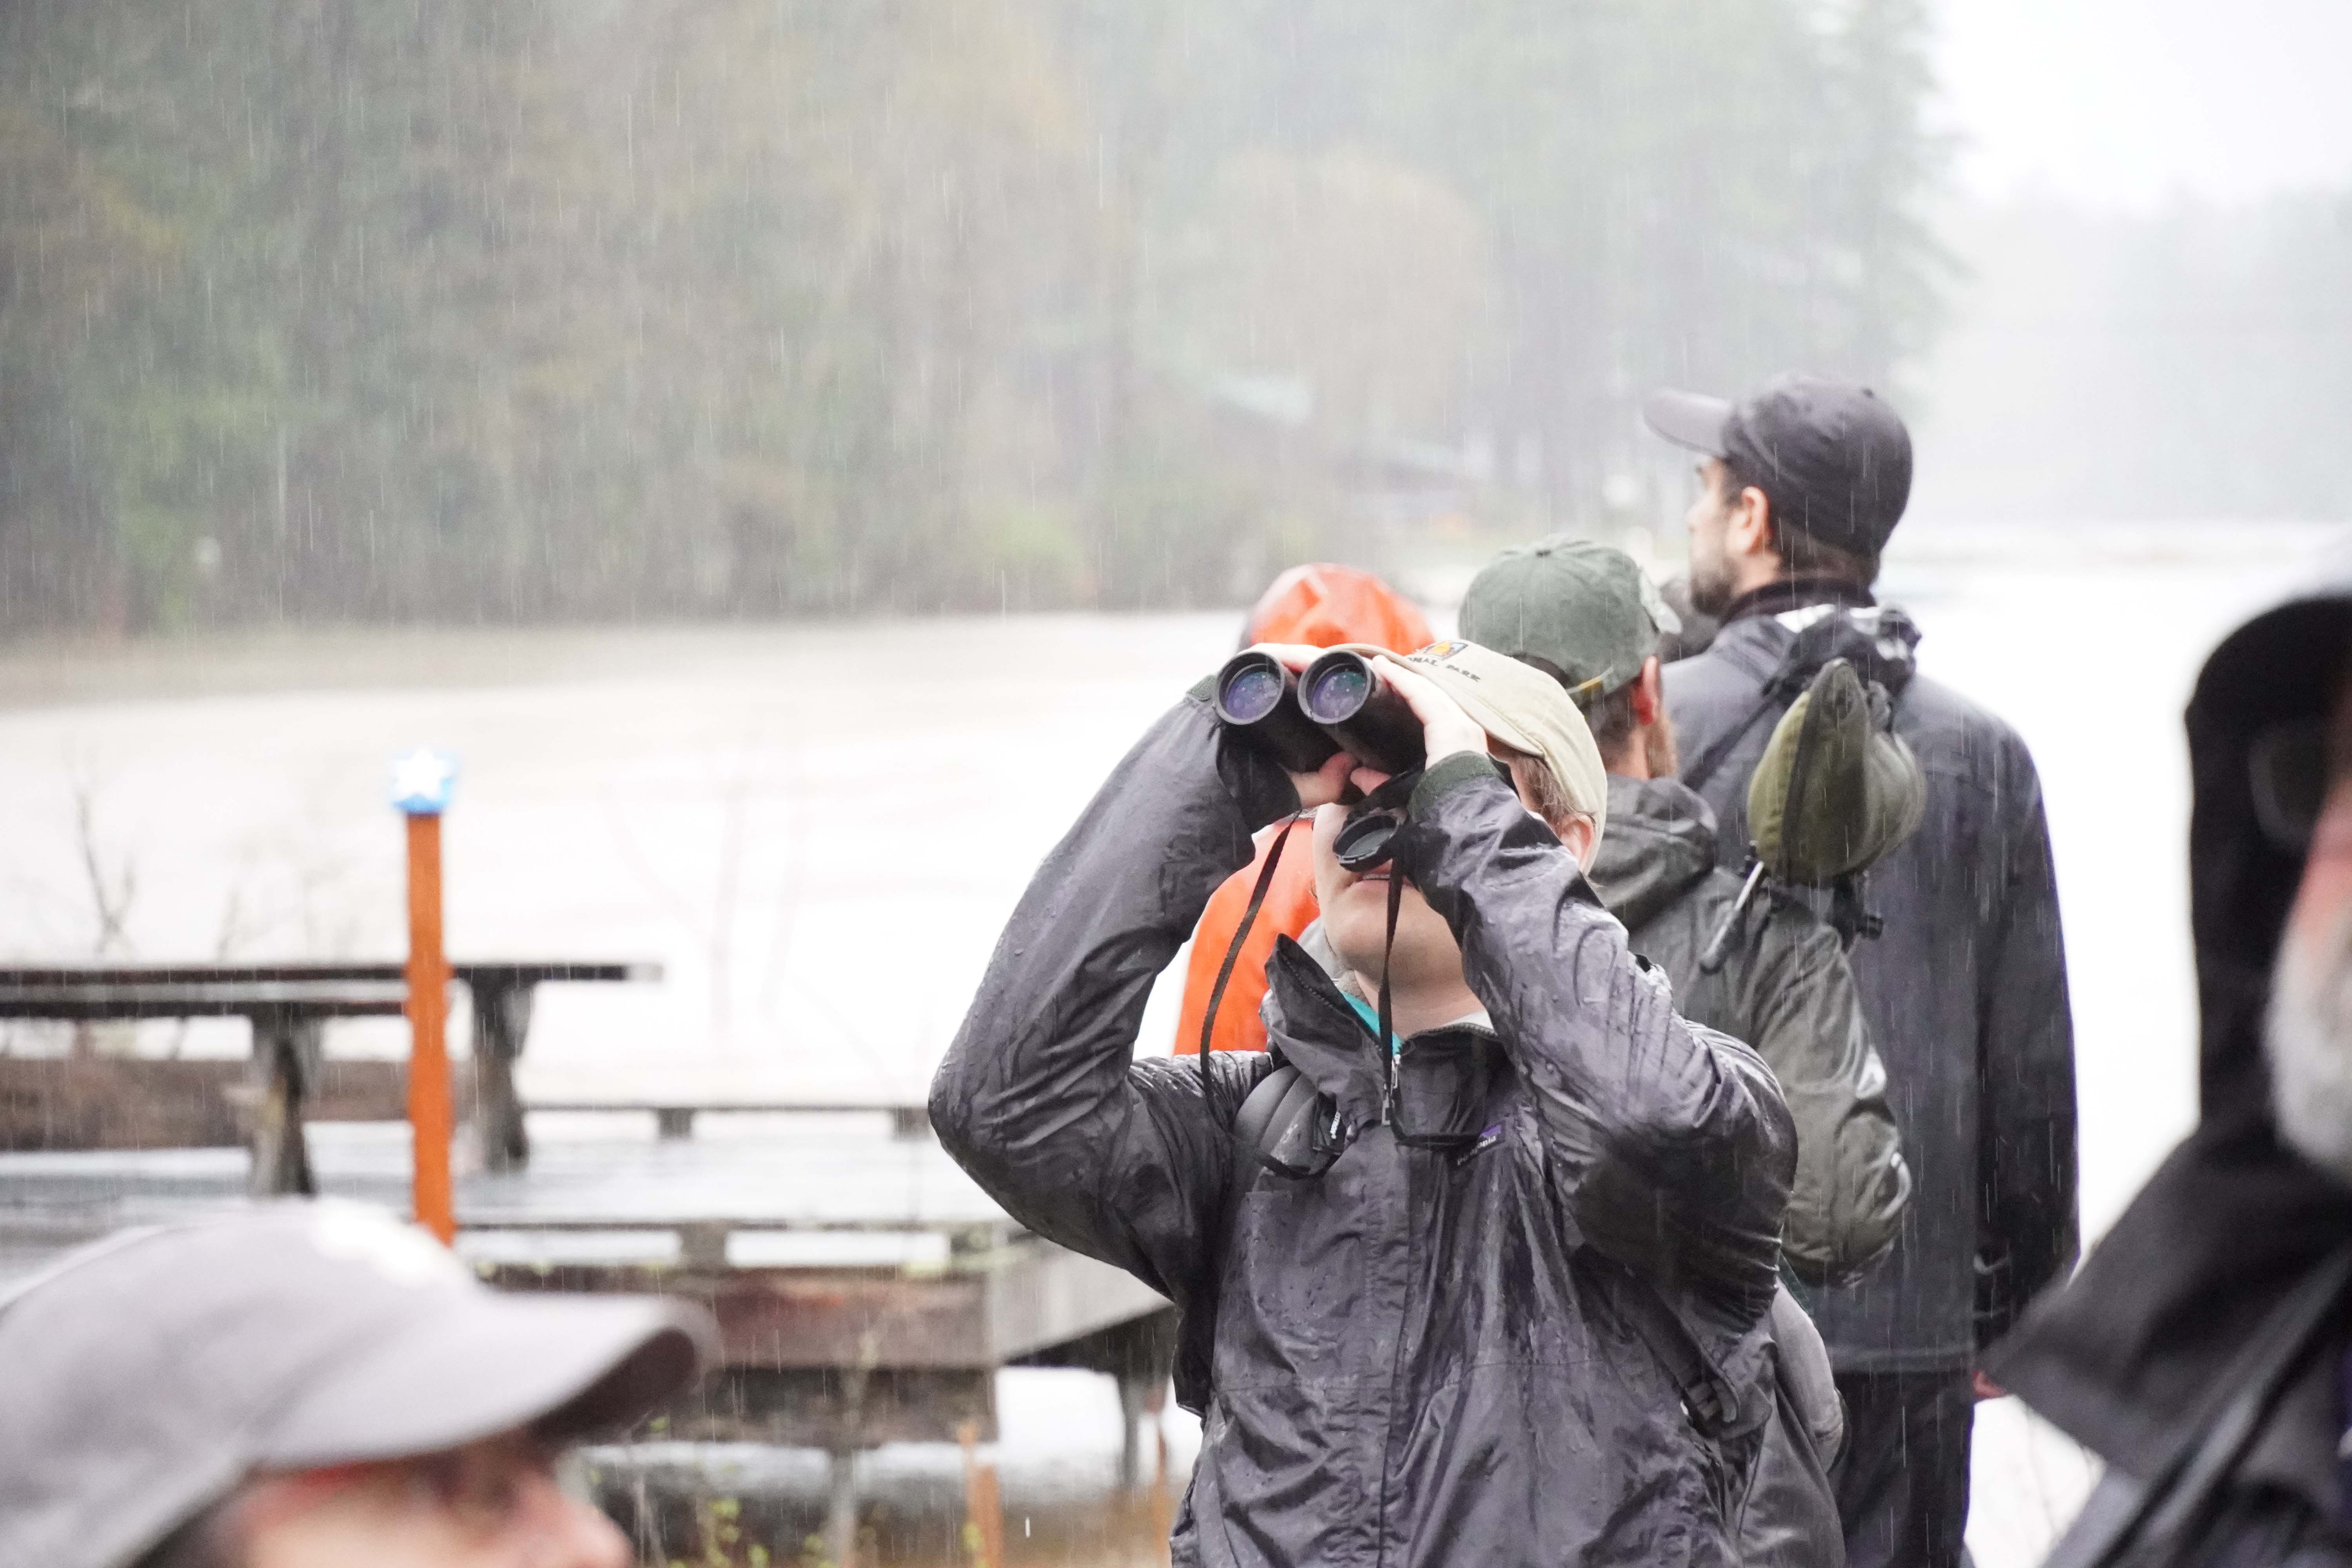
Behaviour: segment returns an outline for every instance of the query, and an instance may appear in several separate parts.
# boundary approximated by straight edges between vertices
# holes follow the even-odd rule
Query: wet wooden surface
[[[802,1237],[790,1260],[877,1262],[875,1237],[903,1237],[904,1261],[945,1260],[949,1233],[961,1226],[1004,1226],[1004,1215],[930,1139],[894,1137],[887,1112],[854,1116],[779,1114],[705,1118],[694,1139],[657,1139],[651,1112],[580,1112],[532,1117],[535,1159],[524,1171],[488,1172],[461,1147],[457,1204],[461,1226],[495,1234],[468,1237],[464,1249],[503,1262],[656,1261],[678,1256],[687,1226],[721,1221],[736,1228],[730,1247],[748,1262],[782,1255],[746,1241],[753,1231]],[[0,1273],[12,1255],[234,1203],[244,1194],[248,1156],[242,1148],[0,1153]],[[310,1153],[322,1192],[404,1209],[409,1177],[406,1125],[390,1121],[323,1123],[310,1128]]]

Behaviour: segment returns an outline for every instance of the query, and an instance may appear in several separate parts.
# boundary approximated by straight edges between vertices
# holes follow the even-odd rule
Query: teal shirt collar
[[[1352,991],[1340,986],[1340,994],[1362,1021],[1368,1032],[1377,1040],[1379,1037],[1379,1020],[1376,1007],[1360,997]],[[1482,1009],[1453,1021],[1456,1024],[1475,1024],[1492,1028],[1491,1016]],[[1390,1043],[1392,1050],[1401,1048],[1402,1042],[1391,1033]]]

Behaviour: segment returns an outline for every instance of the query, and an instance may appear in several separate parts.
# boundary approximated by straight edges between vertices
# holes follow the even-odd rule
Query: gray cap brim
[[[1644,400],[1642,416],[1652,430],[1672,443],[1719,458],[1727,455],[1727,429],[1735,406],[1729,400],[1685,391],[1660,390]]]
[[[561,1441],[629,1426],[687,1385],[716,1349],[707,1320],[688,1306],[655,1298],[579,1299],[484,1294],[456,1296],[446,1308],[404,1327],[367,1352],[326,1373],[265,1426],[252,1458],[262,1469],[289,1469],[430,1454],[525,1426]]]

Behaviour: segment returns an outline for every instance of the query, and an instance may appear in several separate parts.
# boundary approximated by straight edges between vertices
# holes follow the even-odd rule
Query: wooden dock
[[[652,1111],[537,1114],[532,1163],[521,1170],[460,1173],[458,1252],[501,1289],[674,1293],[705,1302],[721,1323],[722,1361],[698,1390],[666,1414],[665,1435],[823,1448],[840,1457],[889,1441],[953,1441],[968,1422],[994,1436],[993,1373],[1010,1364],[1086,1365],[1117,1377],[1131,1411],[1156,1394],[1166,1375],[1173,1326],[1166,1301],[1127,1274],[1023,1232],[926,1136],[908,1136],[888,1110],[722,1116],[705,1107],[701,1137],[656,1136]],[[247,1202],[247,1152],[221,1149],[0,1152],[0,1288],[69,1247],[127,1225],[153,1223]],[[402,1210],[407,1198],[406,1127],[403,1123],[314,1122],[308,1131],[320,1192]]]

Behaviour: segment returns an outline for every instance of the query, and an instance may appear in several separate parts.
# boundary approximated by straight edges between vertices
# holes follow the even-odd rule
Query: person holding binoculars
[[[1768,1328],[1797,1139],[1772,1076],[1747,1047],[1678,1017],[1666,985],[1594,899],[1582,875],[1608,815],[1601,762],[1572,699],[1541,672],[1474,644],[1439,643],[1406,658],[1278,646],[1249,650],[1163,715],[1115,771],[1022,899],[933,1085],[929,1110],[944,1147],[1017,1219],[1045,1237],[1129,1270],[1182,1310],[1177,1394],[1203,1418],[1203,1447],[1171,1542],[1177,1563],[1734,1563],[1748,1483],[1772,1406]],[[1220,881],[1250,858],[1253,831],[1301,810],[1314,813],[1311,849],[1330,966],[1285,938],[1268,966],[1268,1052],[1134,1058],[1145,999]]]
[[[1265,989],[1265,970],[1278,936],[1300,937],[1317,920],[1304,818],[1293,818],[1257,836],[1255,857],[1213,893],[1192,936],[1176,1026],[1176,1050],[1263,1050],[1266,1038],[1259,1015]],[[1328,562],[1290,567],[1276,577],[1251,611],[1237,646],[1274,643],[1311,645],[1317,648],[1370,644],[1401,656],[1432,643],[1434,636],[1418,607],[1374,574]],[[1234,940],[1266,860],[1284,838],[1295,838],[1297,848],[1273,876],[1236,950]],[[1222,975],[1227,984],[1213,1015],[1207,1006]]]

